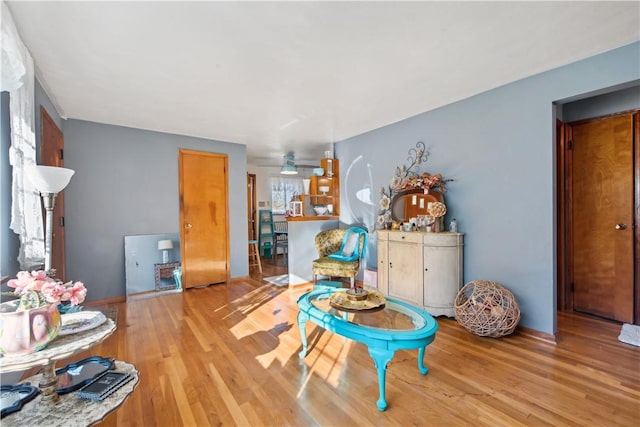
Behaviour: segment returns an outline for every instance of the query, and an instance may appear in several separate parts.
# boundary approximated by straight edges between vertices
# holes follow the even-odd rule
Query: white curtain
[[[285,214],[290,207],[289,206],[291,200],[294,195],[302,195],[304,190],[302,178],[289,178],[273,177],[271,180],[272,210],[273,214]]]
[[[40,196],[24,173],[24,166],[36,164],[36,145],[34,127],[34,67],[33,60],[17,31],[7,5],[2,1],[0,20],[1,24],[1,91],[10,91],[10,101],[11,146],[9,152],[9,161],[12,167],[12,204],[10,228],[19,235],[20,243],[18,261],[22,270],[44,263],[44,232]]]

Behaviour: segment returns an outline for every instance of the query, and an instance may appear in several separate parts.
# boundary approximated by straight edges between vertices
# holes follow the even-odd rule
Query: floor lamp
[[[53,214],[57,194],[66,187],[75,171],[70,169],[59,167],[49,166],[33,165],[25,168],[25,173],[29,178],[35,189],[40,192],[46,213],[45,240],[45,274],[52,278],[56,270],[51,267],[52,261]]]

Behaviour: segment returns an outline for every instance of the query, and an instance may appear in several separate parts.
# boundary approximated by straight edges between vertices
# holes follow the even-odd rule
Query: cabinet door
[[[388,276],[388,272],[389,262],[388,255],[389,245],[387,240],[383,240],[379,234],[378,247],[378,279],[377,277],[378,285],[378,291],[385,295],[389,295]]]
[[[422,284],[423,276],[422,272],[423,252],[423,245],[414,243],[405,243],[390,241],[388,255],[389,260],[388,273],[388,291],[389,296],[401,299],[413,304],[420,306],[422,305]]]
[[[453,305],[461,284],[462,279],[461,250],[460,246],[424,246],[424,305],[426,311],[435,316],[442,315],[453,316]]]

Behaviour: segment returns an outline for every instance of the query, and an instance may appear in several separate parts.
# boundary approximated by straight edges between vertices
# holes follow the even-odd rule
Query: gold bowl
[[[350,289],[346,291],[346,292],[348,299],[352,300],[353,301],[362,301],[367,299],[369,292],[363,289]]]

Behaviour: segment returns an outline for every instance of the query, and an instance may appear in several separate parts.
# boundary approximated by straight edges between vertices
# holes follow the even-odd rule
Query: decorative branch
[[[427,161],[429,154],[426,150],[425,144],[421,141],[416,143],[416,148],[412,148],[408,151],[409,155],[407,159],[410,164],[410,166],[406,169],[410,172],[417,174],[417,167],[422,163]],[[415,166],[416,170],[412,170]]]

